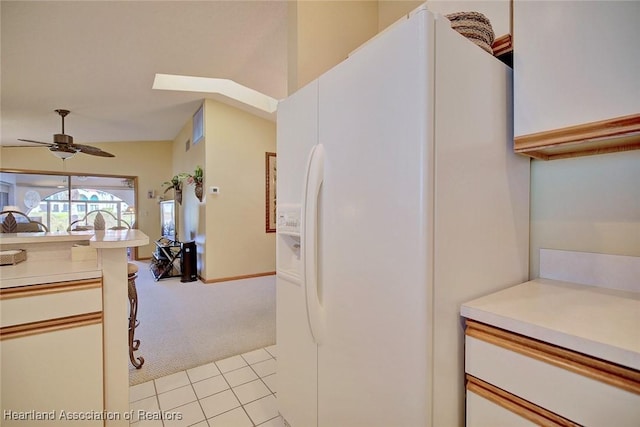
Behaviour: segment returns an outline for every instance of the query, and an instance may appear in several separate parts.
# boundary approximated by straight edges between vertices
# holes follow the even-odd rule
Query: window
[[[133,177],[78,176],[58,174],[54,172],[50,174],[36,174],[0,171],[0,183],[6,184],[7,196],[5,205],[14,205],[31,218],[45,224],[51,232],[66,231],[71,222],[84,217],[89,210],[104,209],[110,211],[118,218],[125,220],[129,225],[134,226],[136,215],[135,207],[136,193],[135,185],[137,180]],[[39,194],[38,200],[24,196],[35,191]],[[0,203],[4,200],[0,197]]]

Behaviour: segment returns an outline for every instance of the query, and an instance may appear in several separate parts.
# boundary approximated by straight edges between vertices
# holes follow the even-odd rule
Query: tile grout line
[[[244,406],[233,389],[233,388],[222,371],[221,370],[221,374],[223,378],[229,387],[229,389],[233,394],[237,400],[240,404],[240,406],[250,421],[253,427],[257,426],[256,425],[244,407]],[[250,366],[241,354],[239,355],[241,358],[250,368]],[[239,370],[244,368],[244,365],[243,367],[232,370],[227,372],[231,372]],[[230,412],[231,411],[238,408],[234,408],[230,410],[223,412],[224,413]],[[221,413],[222,414],[215,415],[217,416],[223,414]],[[216,365],[217,367],[217,362]],[[208,423],[208,418],[207,421]]]
[[[269,358],[258,361],[252,364],[241,354],[237,355],[243,360],[246,365],[238,368],[223,372],[218,365],[218,360],[210,363],[214,363],[220,374],[227,385],[229,390],[233,393],[243,411],[250,421],[253,427],[259,426],[278,418],[279,414],[274,417],[264,421],[260,424],[256,424],[247,411],[245,405],[258,401],[271,395],[276,398],[276,394],[268,385],[260,374],[254,369],[253,365],[271,360],[277,361],[276,356],[267,350],[267,346],[262,348],[269,356]],[[242,403],[236,392],[224,375],[244,368],[248,366],[270,393],[246,403]],[[186,369],[178,372],[184,372],[189,382],[189,385],[204,416],[204,420],[196,422],[195,424],[190,424],[190,426],[196,425],[204,421],[209,426],[209,420],[201,403],[201,399],[197,394],[194,387],[194,382],[189,375]],[[153,379],[154,397],[160,411],[162,411],[159,400],[159,394],[156,382],[157,379]],[[238,406],[227,411],[222,412],[212,417],[212,419],[218,416],[232,411],[238,408]],[[241,383],[234,387],[238,387],[256,381],[256,379]],[[163,392],[164,393],[170,392],[178,389],[184,386],[180,386]],[[188,405],[194,402],[189,402],[172,409],[175,409]],[[218,375],[212,376],[199,380],[204,381],[215,377]],[[271,374],[265,375],[265,377],[277,374],[277,371]],[[217,393],[213,393],[211,396],[221,393],[227,390],[223,390]],[[163,426],[166,427],[164,421],[160,420]],[[136,402],[129,402],[130,405]],[[136,401],[137,402],[146,398],[144,398]]]
[[[189,383],[193,391],[196,398],[196,401],[201,410],[204,417],[204,421],[209,427],[209,423],[207,417],[207,416],[201,403],[201,399],[199,398],[193,385],[193,382],[187,371],[189,370],[185,370],[185,372],[189,381]],[[203,421],[199,421],[190,425],[192,426],[197,424]],[[216,367],[217,369],[217,364]]]
[[[159,411],[162,411],[162,408],[160,407],[159,396],[158,390],[156,385],[155,378],[153,381],[153,387],[154,387],[156,403],[157,403]],[[163,418],[161,421],[163,427],[166,427]]]
[[[256,372],[252,365],[243,357],[245,356],[240,355],[248,364],[248,365],[264,386],[273,394],[272,390],[268,387],[268,386],[262,379],[258,372]],[[251,421],[254,427],[258,426],[249,415],[245,408],[244,409],[244,404],[242,405],[243,409]],[[251,403],[267,396],[263,396],[263,397],[256,399],[255,400],[251,402],[247,402],[247,403]],[[263,348],[266,353],[270,356],[272,357],[272,356],[267,350]],[[259,362],[255,362],[258,363],[263,362],[261,361]],[[270,359],[266,359],[264,360],[268,360]]]
[[[272,396],[277,399],[273,391],[264,381],[262,376],[260,376],[258,372],[253,368],[252,364],[249,364],[249,366],[252,370],[258,377],[259,379],[265,386]],[[270,355],[270,359],[266,359],[255,363],[260,363],[271,359],[276,360],[276,357],[268,351],[265,346],[264,350]],[[258,425],[254,423],[254,427],[257,427],[266,423],[278,417],[279,414],[274,417],[265,421]],[[251,403],[268,396],[267,395],[247,403]],[[253,421],[250,416],[250,418],[253,424]],[[244,359],[242,355],[240,356]],[[243,407],[244,410],[244,404]]]

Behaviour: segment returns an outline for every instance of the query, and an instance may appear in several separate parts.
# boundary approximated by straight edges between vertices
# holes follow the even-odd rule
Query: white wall
[[[539,248],[548,248],[636,256],[640,256],[640,151],[627,152],[549,161],[532,161],[531,172],[531,181],[530,278],[539,277]]]
[[[183,184],[183,199],[181,205],[177,205],[179,241],[195,241],[197,246],[199,275],[205,282],[209,282],[261,274],[269,274],[275,271],[275,233],[265,233],[265,152],[276,152],[275,123],[226,104],[209,99],[204,99],[204,139],[186,150],[186,141],[192,138],[192,120],[187,122],[174,141],[172,146],[173,158],[172,167],[166,170],[166,180],[179,173],[185,172],[192,174],[196,166],[201,165],[204,173],[204,196],[202,202],[196,198],[193,185]],[[211,194],[209,190],[213,185],[220,189],[220,194]],[[173,198],[173,191],[168,191],[167,198]]]
[[[276,128],[274,123],[225,104],[207,99],[205,105],[206,137],[206,164],[207,186],[218,186],[221,192],[217,195],[207,194],[206,207],[206,252],[205,257],[206,275],[205,279],[209,281],[275,272],[275,233],[266,233],[265,214],[266,209],[265,178],[265,152],[276,152]]]
[[[348,54],[375,35],[378,31],[378,4],[377,0],[361,1],[342,0],[336,1],[319,1],[298,0],[289,2],[288,19],[288,93],[292,93],[313,80],[340,62],[347,58]]]

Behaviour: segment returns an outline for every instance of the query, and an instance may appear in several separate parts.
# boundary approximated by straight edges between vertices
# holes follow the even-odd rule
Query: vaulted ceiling
[[[76,143],[125,141],[173,140],[206,95],[202,93],[152,90],[155,73],[223,78],[230,79],[277,99],[285,98],[287,91],[286,23],[287,1],[0,1],[1,22],[0,79],[1,114],[0,145],[18,145],[20,138],[51,142],[53,133],[60,133],[61,119],[53,110],[60,108],[72,110],[65,120],[65,133],[72,135]]]

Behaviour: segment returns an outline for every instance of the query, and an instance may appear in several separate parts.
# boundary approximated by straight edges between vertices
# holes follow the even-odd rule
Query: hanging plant
[[[175,198],[180,205],[182,201],[182,181],[189,178],[191,175],[184,173],[180,173],[173,176],[169,181],[165,181],[162,185],[167,187],[164,192],[165,193],[171,189],[174,189]]]
[[[201,203],[203,196],[203,169],[198,165],[195,169],[193,174],[188,176],[187,181],[188,184],[194,184],[195,188],[194,187],[195,195]]]
[[[173,176],[169,181],[165,181],[162,185],[165,186],[165,185],[169,186],[165,189],[164,193],[165,193],[171,189],[181,189],[182,183],[183,180],[187,179],[192,175],[190,175],[186,173],[180,173],[178,174]]]

